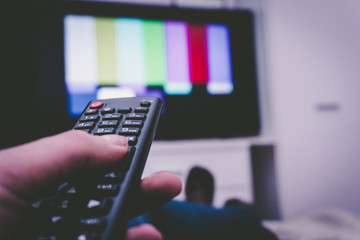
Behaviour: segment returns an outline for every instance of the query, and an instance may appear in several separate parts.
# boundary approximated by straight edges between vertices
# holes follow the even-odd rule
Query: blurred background
[[[156,171],[167,170],[173,171],[184,180],[190,168],[196,165],[209,169],[215,177],[215,205],[221,207],[228,198],[238,198],[255,205],[259,214],[266,219],[294,219],[325,208],[338,208],[360,215],[360,147],[360,129],[357,125],[360,121],[360,70],[359,66],[360,58],[360,2],[355,0],[311,0],[296,1],[274,0],[200,0],[196,1],[182,0],[135,0],[131,4],[204,10],[201,16],[207,21],[215,21],[216,11],[239,11],[246,16],[241,21],[229,23],[222,16],[218,21],[228,26],[231,33],[238,25],[245,35],[237,41],[231,40],[231,44],[241,43],[244,48],[245,60],[239,57],[231,67],[247,73],[244,79],[246,91],[237,91],[242,85],[236,82],[236,74],[232,81],[234,90],[220,100],[201,89],[194,88],[192,93],[199,93],[198,97],[186,99],[187,103],[177,100],[167,100],[182,109],[167,119],[170,127],[160,130],[165,134],[154,142],[144,174],[148,175]],[[64,47],[58,45],[64,37],[59,19],[49,18],[43,9],[46,4],[41,1],[14,1],[2,4],[1,75],[1,100],[3,104],[1,116],[1,147],[8,147],[71,128],[75,116],[69,113],[69,87],[65,84],[64,57],[52,58],[64,54]],[[212,119],[211,110],[226,105],[226,110],[215,113],[222,118],[210,123],[198,132],[189,131],[193,134],[173,137],[171,130],[180,128],[179,124],[168,119],[183,117],[195,101],[203,101],[194,112],[203,111],[191,127],[202,125],[202,113]],[[216,124],[230,118],[235,130],[219,129]],[[85,1],[56,1],[62,3],[81,2]],[[68,99],[67,103],[59,103],[59,99]],[[79,14],[81,10],[74,8],[70,10]],[[251,64],[247,66],[243,64],[247,58]],[[199,21],[184,17],[184,21]],[[113,4],[127,2],[113,0]],[[251,44],[245,42],[241,39],[251,40]],[[250,114],[246,121],[243,114]],[[170,110],[172,105],[165,105]],[[183,199],[183,193],[178,198]],[[160,94],[165,100],[169,99]]]

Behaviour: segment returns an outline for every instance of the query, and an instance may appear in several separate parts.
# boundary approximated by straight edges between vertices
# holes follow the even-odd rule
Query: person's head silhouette
[[[213,201],[214,189],[214,178],[210,172],[204,168],[196,166],[191,169],[189,173],[186,182],[185,189],[186,201],[200,203],[211,205]]]

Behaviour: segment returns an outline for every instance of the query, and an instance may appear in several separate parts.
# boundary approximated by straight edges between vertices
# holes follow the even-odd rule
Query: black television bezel
[[[166,113],[158,126],[157,139],[225,138],[231,137],[254,136],[260,133],[260,119],[257,82],[253,15],[250,11],[242,10],[184,8],[169,6],[160,6],[90,1],[56,1],[51,3],[44,1],[39,7],[38,23],[39,27],[37,44],[38,68],[38,104],[47,109],[47,115],[53,119],[51,128],[43,128],[41,135],[47,135],[71,128],[76,119],[67,113],[67,97],[64,80],[64,55],[63,32],[63,17],[68,14],[87,15],[110,17],[128,17],[159,20],[177,20],[200,24],[209,23],[223,23],[229,26],[231,34],[234,87],[233,95],[208,95],[204,86],[194,87],[190,95],[182,96],[166,95],[165,100]],[[46,125],[45,120],[39,119],[37,123]]]

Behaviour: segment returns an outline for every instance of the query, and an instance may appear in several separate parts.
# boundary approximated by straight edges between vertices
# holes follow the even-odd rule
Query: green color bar
[[[96,40],[97,42],[98,78],[99,85],[112,85],[112,86],[116,85],[117,74],[116,65],[116,40],[115,23],[115,19],[111,18],[101,18],[97,17],[95,23],[96,21]]]
[[[145,20],[143,23],[144,39],[145,54],[146,74],[146,84],[149,86],[163,86],[165,82],[166,74],[165,48],[164,31],[164,23],[160,21]]]

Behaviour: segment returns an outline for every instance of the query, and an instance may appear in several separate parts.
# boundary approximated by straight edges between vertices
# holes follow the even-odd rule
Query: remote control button
[[[75,239],[76,240],[100,240],[100,235],[92,233],[82,233],[78,235],[77,235]]]
[[[138,136],[140,133],[140,129],[138,128],[130,128],[124,127],[120,129],[119,134],[122,135],[134,135]]]
[[[111,114],[107,114],[103,115],[102,119],[105,120],[121,120],[122,116],[120,113],[115,113]]]
[[[128,140],[128,145],[135,145],[137,142],[137,137],[135,136],[126,136],[126,137]]]
[[[42,205],[43,202],[41,201],[35,201],[37,202],[33,202],[31,205],[33,209],[40,209]]]
[[[135,120],[144,120],[146,117],[147,116],[143,113],[130,113],[126,118],[126,119]]]
[[[98,113],[98,109],[89,109],[85,111],[85,115],[93,115]]]
[[[151,104],[151,102],[147,100],[143,100],[140,102],[140,106],[145,107],[149,107]]]
[[[77,201],[76,201],[73,199],[61,199],[63,200],[56,201],[53,207],[53,209],[57,210],[59,212],[65,212],[70,211],[76,209],[78,205],[77,206]]]
[[[96,135],[112,134],[116,133],[115,132],[115,129],[113,128],[99,128],[93,133]]]
[[[103,231],[106,225],[106,220],[102,218],[81,218],[80,221],[80,227],[85,228],[83,229],[98,231]]]
[[[104,181],[114,183],[121,183],[124,177],[124,173],[118,172],[108,172],[110,173],[106,173],[103,177]]]
[[[118,185],[110,184],[99,184],[95,186],[95,189],[97,193],[103,195],[103,194],[107,196],[112,195],[110,196],[116,195],[119,191],[120,187]]]
[[[87,214],[96,214],[94,215],[105,214],[109,210],[111,206],[111,201],[109,200],[105,200],[91,199],[87,201],[86,206],[86,210],[85,210]]]
[[[70,195],[74,195],[78,193],[78,191],[76,187],[74,186],[72,186],[67,189],[66,190],[66,194]]]
[[[116,127],[118,125],[118,121],[116,120],[104,120],[106,121],[102,121],[97,125],[100,127]]]
[[[88,115],[86,116],[82,116],[79,120],[80,122],[91,121],[96,121],[100,118],[99,117],[98,115]]]
[[[135,112],[142,113],[146,113],[150,110],[146,107],[136,107],[135,110]]]
[[[91,122],[81,122],[76,124],[74,128],[75,129],[90,129],[94,127],[94,122],[90,121]]]
[[[125,121],[124,121],[122,126],[125,127],[142,127],[143,123],[141,120],[127,120]]]
[[[113,113],[115,112],[115,109],[114,108],[106,107],[108,108],[104,108],[101,112],[102,114]]]
[[[98,109],[102,107],[103,105],[103,103],[99,101],[97,101],[90,104],[90,106],[91,109]]]
[[[56,216],[51,216],[50,219],[51,224],[56,225],[54,226],[58,226],[61,225],[64,221],[64,217],[60,215]]]
[[[128,113],[132,111],[132,108],[130,107],[119,107],[118,110],[119,113]]]

